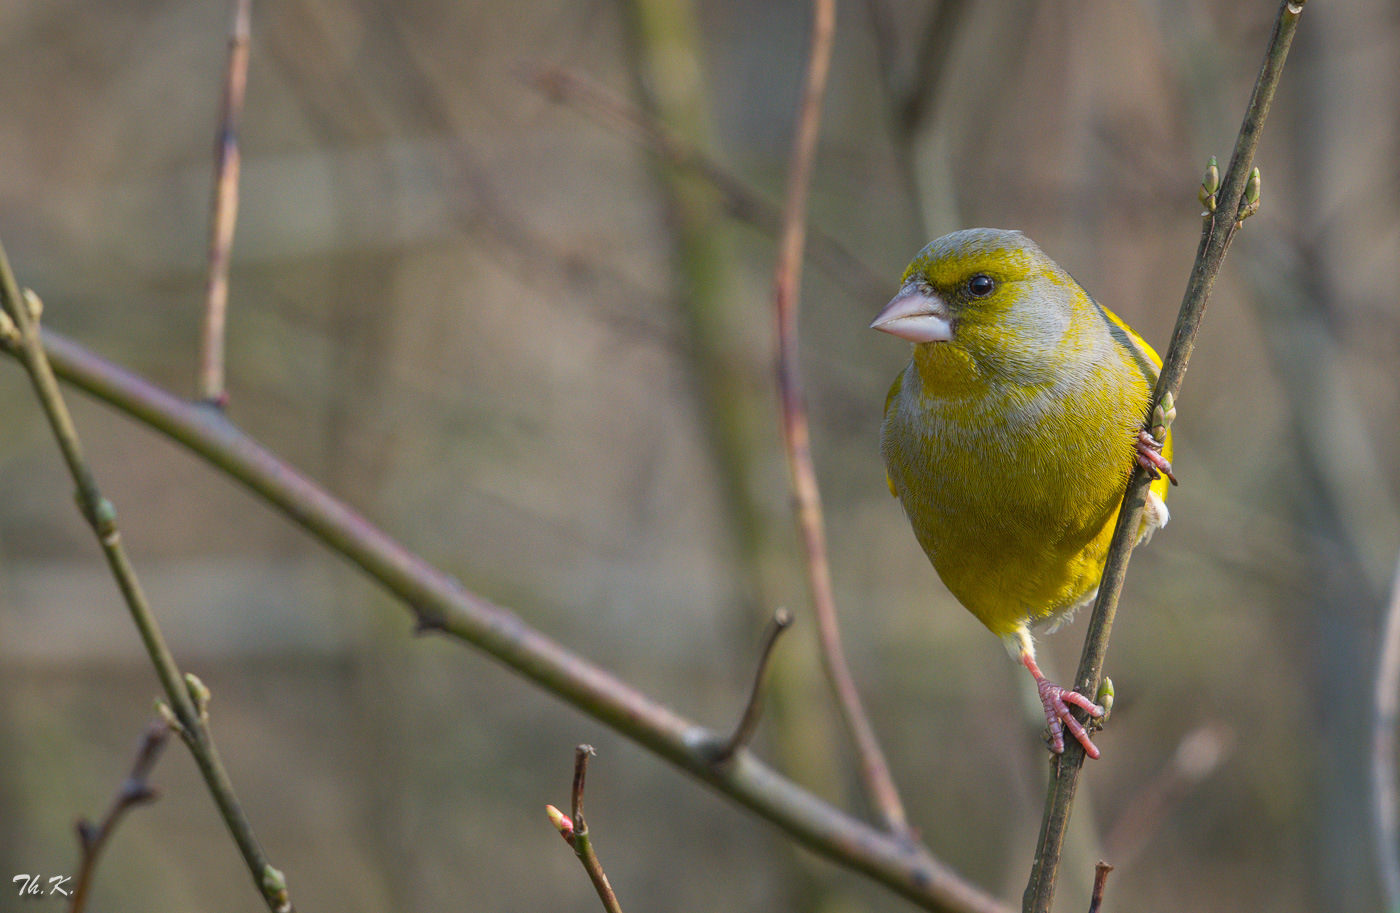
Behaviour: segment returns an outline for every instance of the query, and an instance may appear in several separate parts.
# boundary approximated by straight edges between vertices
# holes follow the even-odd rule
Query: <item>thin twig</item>
[[[1384,615],[1375,682],[1372,730],[1372,807],[1376,854],[1387,912],[1400,910],[1400,839],[1397,835],[1396,748],[1397,703],[1400,699],[1400,570],[1398,561],[1389,604]]]
[[[576,754],[572,793],[572,817],[566,817],[552,805],[546,805],[546,812],[566,843],[573,848],[584,867],[597,892],[605,910],[609,913],[621,913],[620,905],[592,845],[587,825],[582,812],[582,803],[587,759],[596,752],[590,745],[579,745],[576,749]]]
[[[1115,867],[1100,860],[1096,865],[1095,880],[1088,913],[1099,913],[1105,892],[1108,875]]]
[[[106,843],[127,811],[139,805],[150,803],[158,797],[158,790],[150,784],[148,779],[168,738],[170,730],[164,720],[157,719],[146,727],[130,772],[122,782],[109,809],[99,825],[95,827],[85,819],[79,819],[76,828],[79,840],[81,861],[69,902],[69,913],[83,913],[98,861]]]
[[[773,824],[811,850],[870,877],[925,909],[974,913],[1006,913],[1007,906],[958,875],[924,848],[886,834],[817,798],[743,750],[725,767],[713,764],[713,735],[525,624],[519,616],[467,590],[451,576],[435,568],[245,434],[222,413],[175,396],[47,328],[41,338],[55,371],[65,380],[175,441],[254,493],[384,586],[430,628],[476,646],[540,686],[719,791]],[[0,332],[0,350],[18,356],[17,343]]]
[[[772,292],[777,328],[777,367],[784,442],[793,484],[796,518],[803,549],[824,664],[845,723],[855,741],[867,795],[888,830],[903,839],[909,836],[907,819],[881,748],[867,717],[845,659],[835,607],[819,491],[811,452],[810,429],[799,362],[797,324],[800,278],[806,230],[806,212],[835,28],[835,0],[815,0],[808,67],[799,109],[788,173],[783,219]]]
[[[10,329],[14,353],[26,368],[76,487],[77,506],[96,536],[166,694],[179,733],[188,746],[267,906],[275,913],[289,913],[292,909],[281,874],[268,863],[217,753],[203,708],[208,693],[193,676],[182,675],[166,643],[121,540],[114,505],[102,494],[83,453],[80,441],[44,348],[39,327],[40,300],[31,292],[21,294],[4,249],[0,244],[0,304],[14,325]]]
[[[215,168],[210,220],[207,285],[197,392],[198,398],[223,407],[227,399],[224,368],[226,319],[231,251],[237,219],[239,195],[240,156],[237,133],[246,90],[249,46],[251,0],[233,0],[234,8],[231,21],[228,58],[222,99],[220,124],[215,146]]]
[[[786,608],[780,608],[775,612],[766,632],[753,683],[744,712],[733,733],[716,755],[716,763],[727,763],[740,748],[747,746],[755,734],[763,709],[767,671],[777,642],[782,633],[792,624],[793,616]]]
[[[1149,417],[1167,394],[1177,397],[1216,276],[1244,211],[1243,201],[1258,141],[1305,0],[1284,0],[1280,7],[1273,32],[1214,208],[1205,217],[1202,237],[1148,413]],[[1117,520],[1075,680],[1075,690],[1091,696],[1097,691],[1111,628],[1150,481],[1142,467],[1134,467]],[[1080,745],[1071,742],[1064,754],[1051,756],[1051,774],[1039,840],[1023,902],[1024,913],[1049,913],[1065,836],[1084,755]]]
[[[769,198],[655,118],[595,82],[559,66],[524,67],[522,77],[551,100],[572,105],[648,149],[665,162],[696,175],[717,192],[726,213],[775,237],[782,229],[782,211]],[[816,226],[810,228],[809,252],[815,265],[863,298],[888,296],[890,282],[829,234]]]

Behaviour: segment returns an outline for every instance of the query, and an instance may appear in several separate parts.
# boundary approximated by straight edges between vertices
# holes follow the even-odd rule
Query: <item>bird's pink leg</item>
[[[1152,479],[1157,480],[1163,473],[1168,477],[1172,485],[1178,485],[1177,480],[1173,473],[1172,465],[1161,453],[1162,443],[1157,441],[1147,430],[1141,430],[1136,438],[1135,447],[1137,463],[1147,470]]]
[[[1098,759],[1101,753],[1093,743],[1084,727],[1071,713],[1069,705],[1073,704],[1095,717],[1103,717],[1105,710],[1080,693],[1056,685],[1044,676],[1030,653],[1023,651],[1020,656],[1020,661],[1035,678],[1039,695],[1045,710],[1051,738],[1051,751],[1061,755],[1064,750],[1063,732],[1067,728],[1072,736],[1080,743],[1088,757]]]

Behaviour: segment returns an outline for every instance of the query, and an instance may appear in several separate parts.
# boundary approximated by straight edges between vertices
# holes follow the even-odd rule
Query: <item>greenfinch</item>
[[[1153,480],[1138,537],[1139,542],[1169,520],[1165,501],[1172,448],[1169,430],[1159,444],[1143,427],[1161,361],[1153,349],[1019,231],[973,229],[951,233],[929,244],[905,270],[898,293],[870,326],[914,343],[911,361],[889,389],[881,432],[881,450],[891,493],[901,501],[917,539],[949,591],[1003,643],[1035,679],[1049,727],[1051,751],[1063,753],[1066,728],[1093,759],[1100,753],[1070,709],[1072,704],[1099,718],[1105,712],[1088,697],[1050,682],[1036,665],[1032,626],[1055,627],[1095,596],[1133,462],[1146,466]]]

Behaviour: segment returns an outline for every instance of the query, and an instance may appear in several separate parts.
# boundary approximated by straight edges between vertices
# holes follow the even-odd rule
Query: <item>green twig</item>
[[[271,867],[259,845],[215,748],[204,710],[207,692],[194,676],[182,675],[166,643],[121,541],[114,504],[103,496],[82,450],[78,436],[41,339],[39,324],[41,305],[37,296],[27,290],[21,294],[4,249],[0,244],[0,304],[9,319],[0,329],[5,344],[26,368],[76,487],[77,506],[96,536],[169,701],[170,720],[191,751],[211,793],[269,909],[277,913],[292,913],[281,874]]]
[[[1281,4],[1266,54],[1249,103],[1223,182],[1204,218],[1203,234],[1148,413],[1149,417],[1166,397],[1177,397],[1211,291],[1227,249],[1242,219],[1258,208],[1258,176],[1252,166],[1259,139],[1305,0],[1286,0]],[[1150,480],[1143,468],[1134,467],[1107,556],[1074,685],[1083,694],[1096,694],[1113,621]],[[1022,905],[1025,913],[1050,913],[1063,843],[1084,758],[1082,747],[1071,741],[1063,755],[1052,756],[1050,781],[1039,841]]]
[[[807,204],[834,38],[836,18],[835,0],[815,0],[807,70],[792,145],[772,296],[777,328],[777,378],[784,443],[790,472],[796,518],[824,665],[844,723],[854,741],[868,798],[888,831],[907,841],[910,833],[903,805],[845,659],[835,606],[820,495],[811,449],[809,421],[799,359],[797,330],[800,281],[806,235]]]

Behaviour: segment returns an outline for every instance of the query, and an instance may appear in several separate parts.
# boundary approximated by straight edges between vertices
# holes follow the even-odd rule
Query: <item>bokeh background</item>
[[[798,0],[441,1],[272,0],[255,3],[229,330],[231,414],[244,428],[434,563],[689,716],[723,728],[738,716],[764,619],[781,604],[799,616],[782,645],[758,751],[821,795],[860,810],[850,751],[835,724],[797,563],[772,383],[771,237],[704,181],[665,166],[585,105],[549,98],[528,80],[538,66],[560,66],[647,110],[770,203],[780,197],[810,14]],[[1369,697],[1379,619],[1400,540],[1397,500],[1400,213],[1400,8],[1386,0],[1309,4],[1259,153],[1265,203],[1231,250],[1180,398],[1172,524],[1134,558],[1108,661],[1119,703],[1082,793],[1057,909],[1085,909],[1094,860],[1116,862],[1109,902],[1115,910],[1367,911],[1381,908],[1366,817]],[[803,283],[801,340],[838,597],[852,664],[917,825],[935,852],[986,889],[1017,900],[1030,865],[1046,773],[1031,683],[937,581],[886,489],[876,444],[884,391],[908,350],[865,327],[920,246],[949,229],[1019,227],[1160,349],[1167,341],[1199,233],[1198,181],[1208,155],[1228,156],[1276,7],[1267,1],[850,0],[842,5],[811,209],[815,236]],[[780,834],[462,644],[412,635],[409,615],[342,561],[180,447],[76,394],[75,417],[178,658],[213,689],[213,730],[260,837],[303,911],[595,910],[597,898],[541,810],[567,800],[573,745],[593,743],[589,824],[627,910],[906,910],[906,903],[789,845]],[[22,281],[45,297],[46,323],[183,395],[193,391],[214,135],[230,13],[225,2],[12,0],[0,5],[0,233]],[[22,370],[0,360],[0,876],[73,873],[76,816],[100,816],[128,765],[158,687],[71,492]],[[183,747],[172,745],[154,775],[164,798],[127,819],[104,860],[93,910],[253,911],[262,908]],[[1083,619],[1043,644],[1052,675],[1068,676],[1082,643]],[[59,909],[0,889],[0,909]]]

